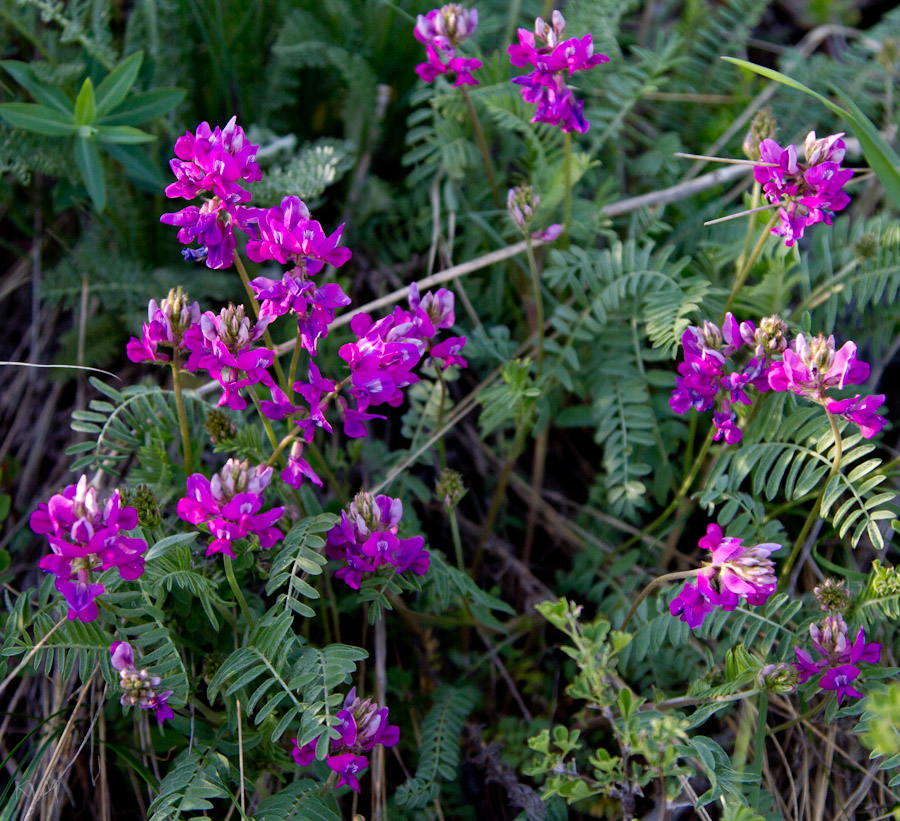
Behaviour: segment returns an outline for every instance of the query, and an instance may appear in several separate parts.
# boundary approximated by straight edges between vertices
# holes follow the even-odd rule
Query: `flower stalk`
[[[190,476],[193,472],[191,439],[185,409],[182,388],[180,380],[180,352],[176,347],[171,364],[173,379],[173,385],[176,401],[176,405],[182,440],[185,474]]]

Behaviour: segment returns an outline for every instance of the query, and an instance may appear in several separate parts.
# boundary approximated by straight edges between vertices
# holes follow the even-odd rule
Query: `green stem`
[[[743,263],[746,259],[751,247],[753,232],[756,222],[755,218],[750,218],[747,223],[744,246],[741,255],[738,259],[738,270],[742,267]],[[758,207],[761,193],[761,188],[760,183],[754,181],[752,188],[750,211],[754,211]]]
[[[250,385],[248,392],[255,406],[265,429],[270,442],[275,451],[279,453],[279,443],[275,436],[269,420],[262,411],[260,400],[257,394],[255,385]]]
[[[235,266],[243,283],[249,299],[254,311],[254,316],[259,319],[260,306],[254,295],[246,269],[238,252],[235,250],[234,259]],[[276,355],[273,359],[273,363],[277,378],[286,394],[290,389],[290,385],[287,384],[285,375],[279,360]],[[276,347],[268,328],[264,332],[264,340],[268,349],[274,351]]]
[[[537,270],[530,234],[526,231],[524,235],[526,243],[526,252],[529,265],[534,293],[538,342],[536,381],[540,379],[542,372],[544,353],[544,310],[539,276]]]
[[[293,399],[296,370],[298,364],[301,345],[301,333],[298,327],[298,330],[291,358],[287,380],[287,387],[286,391],[289,402],[293,403]]]
[[[182,389],[180,381],[180,352],[176,349],[171,363],[176,404],[181,433],[184,458],[185,475],[190,476],[193,472],[191,439],[185,411]]]
[[[566,250],[569,248],[570,240],[570,232],[572,205],[571,155],[571,136],[570,132],[564,132],[564,165],[565,187],[564,212],[564,220],[562,244],[562,248]]]
[[[655,588],[666,582],[696,576],[701,572],[700,568],[690,570],[674,572],[660,576],[652,580],[642,591],[630,609],[619,629],[624,632],[634,614],[640,605]]]
[[[760,788],[762,773],[762,767],[765,751],[766,726],[768,707],[768,689],[760,692],[757,704],[758,709],[754,756],[751,772],[755,777],[752,782],[751,795],[751,806],[758,806]]]
[[[235,576],[231,557],[223,553],[225,574],[247,624],[249,630],[253,629],[254,623],[242,591],[237,582]]]
[[[456,561],[458,569],[463,573],[467,572],[464,563],[462,546],[460,533],[457,519],[455,509],[450,511],[450,518],[451,534],[454,547]]]
[[[832,479],[838,472],[842,456],[842,440],[835,416],[825,409],[831,427],[835,445],[835,454],[831,469],[814,506],[811,510],[795,543],[791,553],[782,568],[779,578],[778,589],[783,590],[787,585],[790,573],[799,556],[809,532],[814,522],[818,517],[826,490]]]
[[[763,249],[772,229],[780,217],[776,214],[767,222],[756,244],[736,275],[734,284],[724,309],[721,322],[724,322],[725,316],[731,308],[740,290],[757,260]]]
[[[495,204],[498,209],[503,209],[503,202],[495,178],[488,148],[478,114],[464,85],[459,87],[473,125],[474,136],[482,158],[482,162]]]

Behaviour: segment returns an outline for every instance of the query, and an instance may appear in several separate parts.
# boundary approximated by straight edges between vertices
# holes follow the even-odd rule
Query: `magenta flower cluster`
[[[251,193],[241,186],[240,180],[251,182],[261,179],[261,172],[255,160],[258,146],[249,144],[242,128],[236,125],[236,117],[232,117],[224,128],[211,129],[207,122],[200,123],[195,133],[187,132],[175,142],[175,159],[170,160],[170,166],[177,180],[165,189],[166,197],[192,199],[202,195],[205,201],[199,206],[191,204],[180,211],[162,215],[161,222],[179,227],[178,240],[185,246],[197,242],[197,248],[186,249],[183,253],[186,259],[204,260],[209,268],[222,269],[232,265],[236,246],[235,228],[252,234],[254,222],[259,217],[258,210],[242,205],[251,199]]]
[[[426,15],[418,15],[414,33],[417,40],[426,46],[427,61],[416,66],[415,71],[424,82],[433,82],[438,75],[456,74],[455,86],[469,85],[477,87],[478,83],[471,73],[483,66],[479,59],[458,57],[455,49],[473,34],[478,22],[478,13],[476,9],[469,10],[456,3],[451,3],[431,11]]]
[[[802,237],[806,227],[821,222],[831,225],[834,213],[845,208],[851,200],[842,187],[853,177],[853,170],[840,168],[846,152],[842,132],[818,140],[814,131],[807,136],[805,143],[805,163],[800,163],[796,146],[792,144],[784,148],[772,139],[764,139],[759,146],[761,160],[767,165],[754,166],[754,177],[762,186],[764,194],[770,203],[779,205],[779,224],[772,229],[772,233],[784,237],[785,245],[789,247]]]
[[[695,582],[687,581],[682,590],[670,603],[670,612],[693,629],[700,626],[708,615],[717,607],[733,612],[742,597],[752,606],[763,605],[776,590],[775,566],[769,555],[781,548],[778,544],[766,543],[745,547],[740,539],[724,536],[720,525],[708,524],[706,535],[698,541],[699,547],[711,550],[711,558],[697,573]]]
[[[174,717],[174,712],[167,702],[173,691],[157,692],[162,682],[159,677],[150,675],[146,669],[136,669],[133,648],[126,642],[116,641],[110,647],[112,667],[119,671],[121,692],[120,703],[124,706],[131,706],[146,710],[153,710],[160,725],[166,720]]]
[[[522,86],[521,93],[525,102],[538,105],[532,121],[559,126],[563,132],[585,133],[590,125],[583,115],[583,100],[576,101],[572,91],[566,84],[566,74],[570,79],[575,72],[588,70],[609,60],[607,56],[593,53],[592,34],[565,40],[560,39],[565,28],[565,21],[560,11],[554,10],[549,24],[539,17],[535,21],[534,33],[522,28],[518,30],[518,43],[508,46],[508,54],[513,65],[520,68],[532,65],[533,69],[528,75],[514,78],[512,82]]]
[[[179,357],[187,351],[185,344],[185,335],[192,326],[199,323],[201,314],[198,302],[189,302],[187,297],[180,288],[171,290],[166,298],[159,304],[152,298],[148,306],[148,322],[143,324],[141,339],[132,337],[127,344],[126,351],[128,358],[133,362],[137,363],[145,361],[166,362],[170,361],[170,356],[160,351],[159,346],[169,348]]]
[[[345,581],[353,589],[359,590],[364,574],[374,574],[383,566],[390,566],[397,574],[409,570],[418,575],[424,575],[429,568],[430,554],[424,548],[424,539],[420,535],[402,540],[397,535],[402,517],[402,501],[383,495],[373,498],[369,493],[362,491],[351,502],[348,510],[342,511],[340,522],[327,533],[326,556],[344,563],[335,575]]]
[[[328,325],[334,320],[336,308],[350,305],[350,300],[336,283],[318,285],[311,278],[327,264],[338,268],[353,257],[349,249],[338,246],[344,225],[328,236],[319,222],[311,219],[309,209],[297,196],[284,197],[280,206],[269,209],[259,221],[259,238],[249,240],[247,247],[248,258],[256,262],[273,260],[290,267],[279,281],[260,276],[250,283],[260,303],[260,318],[275,318],[291,312],[296,316],[302,346],[314,357],[318,340],[327,336]]]
[[[769,389],[767,377],[770,354],[781,345],[780,330],[772,320],[764,320],[759,331],[752,322],[738,323],[731,313],[727,313],[722,328],[706,320],[701,327],[689,326],[682,335],[684,361],[679,363],[675,389],[669,401],[670,406],[677,414],[683,414],[692,409],[702,412],[716,408],[712,419],[717,430],[715,440],[723,438],[730,444],[742,441],[742,433],[737,423],[737,414],[733,407],[735,403],[752,404],[746,389],[751,386],[761,392]]]
[[[251,468],[248,462],[229,459],[220,472],[214,475],[211,480],[198,473],[192,474],[187,480],[187,497],[180,499],[176,507],[179,518],[195,525],[205,524],[212,537],[206,552],[207,556],[221,553],[236,559],[233,547],[234,541],[256,535],[262,548],[271,548],[283,535],[276,523],[285,510],[279,506],[260,514],[265,501],[264,491],[271,481],[273,469],[262,465]]]
[[[390,315],[376,321],[369,314],[356,314],[349,324],[357,339],[340,347],[339,356],[349,366],[350,374],[339,383],[324,376],[311,360],[308,371],[308,381],[294,383],[294,389],[308,404],[309,414],[297,421],[307,442],[311,441],[317,427],[333,434],[333,429],[325,415],[326,408],[334,400],[341,417],[345,435],[355,438],[367,435],[364,421],[386,417],[370,412],[370,408],[385,404],[395,408],[403,402],[403,389],[420,380],[413,370],[424,357],[444,369],[452,365],[467,367],[466,360],[460,355],[467,339],[451,336],[438,341],[438,332],[450,328],[455,320],[453,294],[445,288],[420,296],[417,285],[410,285],[409,311],[397,306]],[[279,416],[298,413],[299,408],[286,406],[278,410]],[[356,403],[353,409],[342,394],[343,390]]]
[[[342,709],[335,715],[339,722],[336,727],[339,737],[331,739],[326,760],[328,767],[339,776],[336,789],[348,784],[355,792],[360,793],[358,775],[368,767],[367,755],[378,743],[384,747],[394,747],[399,741],[399,727],[388,723],[388,708],[381,708],[369,698],[361,699],[357,697],[355,687],[346,695]],[[315,761],[315,751],[319,737],[300,747],[297,738],[293,739],[292,757],[299,766],[308,766]]]
[[[877,643],[867,643],[863,626],[859,628],[855,638],[851,643],[847,624],[840,613],[829,613],[819,624],[810,624],[810,635],[814,648],[821,657],[814,661],[810,652],[795,646],[796,666],[801,684],[814,676],[823,674],[818,683],[819,689],[836,692],[839,705],[845,695],[860,699],[864,695],[852,685],[861,673],[858,663],[879,664],[882,646]]]
[[[30,527],[35,533],[46,536],[53,553],[40,559],[39,568],[56,576],[55,588],[66,598],[68,606],[67,619],[91,622],[98,616],[97,597],[105,592],[104,584],[93,579],[95,573],[117,567],[122,580],[135,580],[144,573],[145,539],[126,536],[125,532],[138,528],[138,518],[136,508],[122,507],[119,491],[115,490],[101,508],[96,488],[88,485],[87,477],[83,475],[76,485],[68,485],[62,493],[53,495],[47,503],[40,503],[30,518]]]
[[[706,320],[701,327],[688,327],[682,337],[684,359],[679,365],[675,388],[669,402],[675,413],[683,414],[692,409],[702,412],[715,408],[713,422],[717,429],[716,441],[723,437],[728,444],[740,442],[742,437],[734,404],[752,405],[747,389],[750,385],[758,391],[789,391],[823,405],[830,413],[841,416],[859,426],[863,438],[873,438],[884,424],[884,418],[876,413],[885,400],[884,394],[836,400],[825,391],[863,383],[868,379],[870,369],[868,364],[857,359],[857,345],[848,341],[838,350],[833,336],[825,337],[820,335],[809,340],[801,333],[788,343],[786,324],[776,316],[763,319],[758,327],[749,321],[738,323],[729,312],[722,329]]]

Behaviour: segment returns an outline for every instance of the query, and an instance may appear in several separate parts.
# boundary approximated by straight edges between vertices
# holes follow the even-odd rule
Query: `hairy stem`
[[[818,517],[826,490],[832,479],[837,473],[841,464],[843,446],[841,436],[835,416],[825,409],[830,424],[835,444],[835,454],[831,469],[823,485],[820,493],[808,516],[788,558],[782,568],[779,578],[778,589],[783,591],[789,580],[790,573],[799,556],[812,525]]]
[[[171,364],[174,390],[182,440],[185,473],[188,477],[193,473],[192,460],[192,450],[190,433],[186,416],[180,377],[180,353],[176,348]]]
[[[269,420],[262,411],[260,400],[256,391],[255,385],[250,385],[248,392],[254,404],[265,429],[270,442],[273,448],[277,451],[279,450],[279,443],[275,436]]]
[[[293,403],[294,388],[293,388],[296,378],[296,371],[299,359],[299,354],[301,346],[301,334],[298,326],[298,330],[292,353],[287,380],[287,387],[285,391],[288,397],[288,401]]]
[[[464,85],[459,87],[473,125],[474,136],[480,152],[483,165],[495,205],[499,209],[503,209],[503,202],[495,178],[488,148],[478,114]]]
[[[640,605],[650,594],[657,587],[666,582],[696,576],[700,573],[700,568],[684,571],[679,571],[663,575],[654,579],[643,589],[638,597],[633,604],[619,629],[624,631]]]

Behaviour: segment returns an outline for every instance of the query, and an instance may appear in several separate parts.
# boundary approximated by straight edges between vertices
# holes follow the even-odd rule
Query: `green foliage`
[[[155,387],[131,386],[120,391],[107,385],[94,377],[89,377],[90,384],[112,401],[91,400],[89,410],[73,412],[72,430],[97,438],[68,447],[67,455],[81,454],[71,466],[71,471],[81,471],[86,468],[103,471],[112,476],[121,475],[116,463],[124,463],[146,442],[154,442],[164,446],[173,440],[179,426],[174,392]],[[201,400],[186,392],[185,403],[190,428],[196,430],[199,426],[196,409]],[[147,481],[148,477],[139,475],[136,481]],[[160,476],[153,476],[150,481],[159,481]]]
[[[534,405],[534,401],[541,393],[540,388],[536,387],[530,374],[532,364],[530,360],[515,359],[505,364],[501,370],[502,383],[485,388],[478,397],[483,408],[479,420],[482,436],[486,436],[502,425],[513,423],[518,427],[526,426]]]
[[[882,620],[900,620],[900,574],[895,566],[884,567],[879,560],[873,560],[871,568],[865,588],[860,595],[856,604],[857,612],[867,623],[872,624]]]
[[[288,784],[284,789],[260,801],[255,817],[259,821],[289,821],[293,819],[308,819],[308,821],[342,821],[333,796],[326,798],[321,795],[322,787],[320,783],[305,778]]]
[[[415,776],[399,787],[395,795],[396,804],[413,808],[422,808],[439,797],[442,781],[456,780],[459,761],[459,737],[466,719],[476,703],[477,691],[471,687],[444,686],[435,693],[434,704],[422,724],[421,731],[420,757]]]
[[[284,545],[272,563],[265,591],[268,595],[287,586],[287,591],[279,593],[278,604],[308,618],[315,616],[314,609],[299,600],[301,596],[313,600],[319,599],[319,593],[305,580],[310,576],[320,575],[327,560],[320,553],[326,542],[320,534],[327,532],[336,524],[338,518],[329,514],[305,518],[292,528],[284,538]]]
[[[139,51],[122,61],[111,70],[95,90],[90,77],[85,79],[74,101],[59,88],[42,82],[30,65],[16,61],[6,61],[2,64],[6,71],[36,99],[38,103],[0,103],[0,117],[13,127],[50,137],[70,137],[77,167],[95,208],[99,213],[105,209],[107,200],[105,176],[99,148],[109,151],[109,146],[130,146],[154,140],[154,135],[137,129],[134,124],[146,122],[166,113],[183,99],[185,93],[178,89],[159,89],[126,99],[136,81],[143,59],[143,52]],[[155,173],[147,160],[141,169],[140,155],[129,154],[145,176]],[[47,7],[56,8],[56,4],[48,2]],[[125,162],[126,171],[130,171],[129,163]],[[117,156],[116,149],[112,149],[113,156]],[[126,152],[119,152],[119,160]]]
[[[220,753],[210,752],[202,755],[199,751],[187,749],[177,756],[165,777],[160,784],[158,794],[148,809],[150,821],[178,821],[189,818],[197,818],[192,814],[197,811],[213,809],[212,799],[228,797],[229,792],[225,784],[230,771],[230,766],[226,757]]]
[[[803,406],[785,415],[776,429],[767,428],[764,441],[746,443],[740,449],[723,453],[707,480],[707,487],[726,487],[735,492],[748,477],[752,477],[751,492],[771,500],[780,494],[790,501],[801,500],[820,486],[829,474],[836,454],[834,438],[826,414],[819,407]],[[843,438],[843,452],[839,470],[827,483],[822,496],[821,515],[830,518],[841,539],[849,534],[852,545],[856,546],[865,534],[878,549],[884,547],[884,538],[878,525],[879,521],[895,518],[896,514],[888,504],[895,497],[892,492],[877,490],[887,477],[879,470],[881,459],[874,457],[860,462],[876,448],[874,444],[855,433]]]

